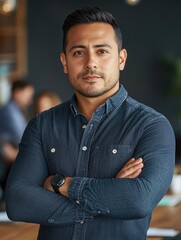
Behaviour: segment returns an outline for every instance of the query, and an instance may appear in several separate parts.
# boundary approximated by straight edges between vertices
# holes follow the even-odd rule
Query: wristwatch
[[[65,176],[61,174],[57,174],[51,178],[50,182],[53,189],[56,193],[60,194],[59,189],[65,182]]]

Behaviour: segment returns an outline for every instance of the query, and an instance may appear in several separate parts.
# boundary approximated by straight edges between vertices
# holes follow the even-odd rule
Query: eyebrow
[[[98,45],[94,45],[93,48],[107,47],[108,48],[112,49],[112,47],[108,44],[96,44]],[[72,47],[71,48],[69,51],[70,52],[74,49],[81,48],[85,49],[87,47],[83,45],[76,45]]]

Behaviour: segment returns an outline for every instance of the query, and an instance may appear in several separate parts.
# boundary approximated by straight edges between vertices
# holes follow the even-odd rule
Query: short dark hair
[[[17,81],[13,81],[11,89],[12,94],[13,93],[17,90],[22,90],[28,87],[33,87],[33,85],[28,82],[24,80],[15,80]]]
[[[120,51],[122,47],[122,36],[121,31],[119,27],[116,22],[115,18],[108,12],[97,7],[92,7],[94,8],[88,7],[86,8],[78,9],[76,10],[72,13],[68,15],[64,22],[63,27],[63,50],[65,54],[66,52],[67,38],[67,34],[70,28],[78,24],[87,23],[94,23],[98,22],[102,23],[106,23],[110,24],[113,28],[115,33],[116,40],[118,45],[118,50]]]

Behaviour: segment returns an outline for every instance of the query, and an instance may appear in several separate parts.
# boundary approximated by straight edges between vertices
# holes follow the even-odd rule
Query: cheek
[[[119,64],[119,59],[114,57],[109,57],[111,58],[105,59],[104,60],[100,62],[100,66],[101,66],[105,69],[114,69],[119,68],[120,62]]]
[[[75,82],[77,78],[77,74],[70,66],[68,69],[67,67],[67,72],[68,78],[70,82],[71,83]]]
[[[81,64],[76,62],[71,62],[73,63],[67,64],[67,71],[69,78],[71,76],[72,77],[76,77],[79,73],[83,71],[82,65]]]
[[[118,76],[120,71],[119,68],[119,62],[114,60],[110,61],[103,62],[105,63],[102,65],[102,69],[99,70],[106,74],[107,77],[112,79],[112,78],[116,77],[117,79],[117,74]]]

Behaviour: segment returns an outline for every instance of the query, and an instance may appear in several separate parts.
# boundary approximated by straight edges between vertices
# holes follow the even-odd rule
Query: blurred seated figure
[[[52,107],[53,107],[61,103],[62,102],[59,96],[55,93],[51,91],[43,91],[41,92],[36,96],[34,104],[35,106],[35,113],[37,114],[49,109]]]
[[[10,168],[17,155],[18,151],[18,144],[20,143],[22,135],[29,119],[28,116],[28,108],[32,103],[34,91],[34,87],[29,83],[24,80],[17,80],[12,83],[11,92],[11,98],[9,102],[3,106],[0,110],[0,157],[1,165],[3,164],[5,165],[4,181],[0,175],[1,185],[5,185],[7,175]]]

